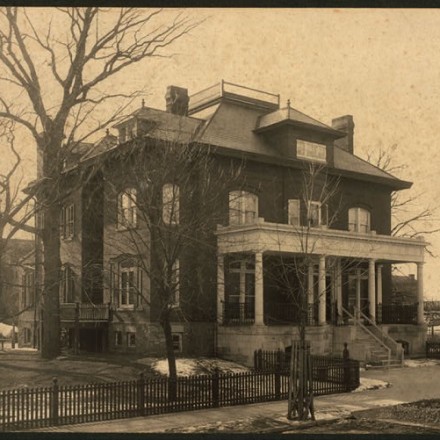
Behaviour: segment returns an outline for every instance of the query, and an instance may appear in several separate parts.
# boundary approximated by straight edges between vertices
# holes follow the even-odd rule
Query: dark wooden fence
[[[432,340],[434,341],[427,341],[426,344],[426,357],[429,358],[440,359],[440,341],[436,341]]]
[[[312,372],[313,382],[313,391],[315,395],[321,395],[348,392],[357,388],[360,384],[360,365],[358,361],[346,358],[311,355]],[[254,369],[257,371],[281,371],[283,375],[289,374],[290,362],[290,352],[286,352],[281,350],[269,351],[258,350],[254,352]]]
[[[217,372],[211,375],[179,377],[174,385],[168,378],[144,379],[143,375],[136,381],[95,384],[60,386],[55,378],[52,387],[0,391],[0,426],[3,431],[8,431],[116,419],[206,408],[211,408],[287,399],[288,393],[288,374],[282,368],[270,369],[232,374],[221,374]],[[359,384],[359,366],[353,369],[352,364],[343,364],[342,359],[330,363],[314,356],[314,395],[320,395],[350,391]],[[176,397],[173,401],[169,397],[169,389],[177,389]],[[348,376],[353,379],[349,382],[345,381]]]
[[[60,386],[55,379],[52,387],[28,389],[17,389],[0,392],[0,426],[3,431],[45,427],[57,425],[89,422],[207,408],[263,402],[287,398],[288,386],[288,378],[277,372],[247,372],[234,374],[216,374],[200,376],[179,377],[174,385],[168,378],[146,379],[141,375],[137,381],[67,386]],[[169,390],[172,387],[177,390],[176,400],[169,400]]]

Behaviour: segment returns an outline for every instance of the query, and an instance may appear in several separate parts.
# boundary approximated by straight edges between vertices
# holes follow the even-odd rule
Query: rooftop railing
[[[279,107],[280,103],[280,95],[274,94],[260,90],[251,88],[228,82],[222,80],[221,82],[200,91],[190,97],[190,111],[200,108],[210,102],[225,96],[234,96],[243,98],[247,101],[263,103],[273,107]]]

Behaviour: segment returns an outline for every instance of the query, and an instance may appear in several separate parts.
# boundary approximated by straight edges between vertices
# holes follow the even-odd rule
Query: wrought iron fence
[[[440,341],[431,340],[426,342],[426,357],[429,358],[440,359]]]
[[[255,311],[254,302],[223,302],[223,323],[226,325],[250,325],[254,323],[255,317]]]
[[[381,319],[382,323],[387,324],[417,324],[417,312],[418,304],[416,303],[408,305],[396,304],[383,304],[381,310]]]

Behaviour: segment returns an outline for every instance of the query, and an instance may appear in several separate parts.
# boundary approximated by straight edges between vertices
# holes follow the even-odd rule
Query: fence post
[[[346,342],[344,343],[343,356],[344,380],[344,383],[346,391],[350,391],[352,387],[351,386],[351,376],[349,356],[348,344]]]
[[[211,376],[212,396],[212,401],[213,407],[218,408],[219,406],[219,369],[215,368],[213,375]]]
[[[137,382],[137,411],[139,416],[143,416],[144,415],[145,403],[145,381],[144,374],[142,371],[139,376],[139,378]]]
[[[275,370],[275,399],[277,400],[281,400],[281,366],[282,365],[278,364],[276,369]]]
[[[53,384],[51,396],[50,415],[54,425],[58,425],[58,421],[59,399],[59,389],[58,382],[57,378],[53,378]]]

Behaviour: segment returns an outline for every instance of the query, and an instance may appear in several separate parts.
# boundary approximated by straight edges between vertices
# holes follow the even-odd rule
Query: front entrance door
[[[358,270],[356,274],[350,274],[348,281],[349,281],[348,290],[349,295],[348,298],[348,306],[350,313],[355,314],[355,310],[359,308],[361,312],[368,316],[369,311],[368,294],[368,274],[363,271]]]

